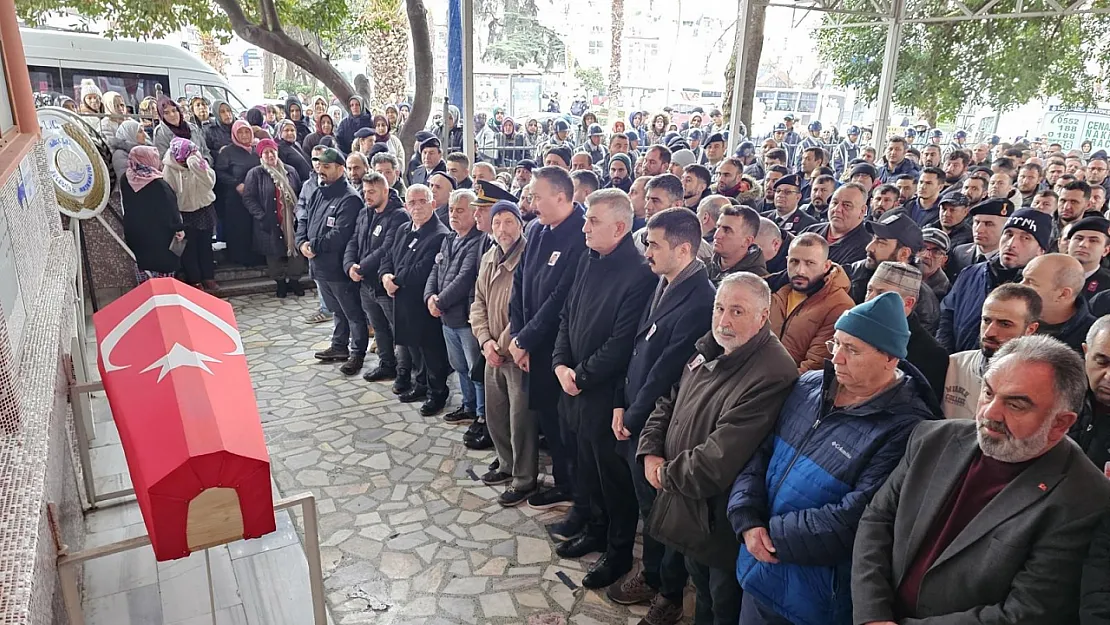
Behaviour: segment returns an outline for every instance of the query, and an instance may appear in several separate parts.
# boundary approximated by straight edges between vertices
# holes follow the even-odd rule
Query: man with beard
[[[805,148],[800,161],[800,171],[802,175],[801,203],[808,203],[811,193],[811,181],[817,171],[827,167],[828,158],[824,148],[817,146]],[[826,173],[831,176],[833,172],[830,167],[827,172],[822,172],[815,175]]]
[[[347,361],[339,368],[344,375],[354,375],[362,368],[369,341],[369,332],[359,296],[359,287],[344,271],[343,260],[363,203],[345,177],[343,157],[334,148],[328,148],[312,159],[318,167],[318,187],[306,201],[306,210],[297,216],[296,241],[297,247],[303,257],[309,259],[309,268],[327,307],[333,314],[334,325],[329,348],[315,353],[313,357],[324,362]]]
[[[836,190],[830,202],[829,221],[813,225],[805,230],[823,236],[829,245],[829,260],[843,266],[863,259],[866,254],[865,249],[871,238],[863,227],[866,210],[867,191],[861,186],[855,183],[847,183]]]
[[[991,198],[970,207],[969,214],[972,220],[972,243],[951,247],[946,273],[953,284],[963,269],[987,260],[997,253],[1004,223],[1013,212],[1013,202],[1000,198]]]
[[[994,354],[1006,343],[1016,338],[1037,333],[1042,304],[1040,296],[1029,286],[1018,284],[1003,284],[992,291],[984,302],[980,319],[980,348],[955,353],[950,356],[944,386],[942,405],[945,418],[973,419],[982,384],[982,375]]]
[[[974,206],[982,201],[986,198],[986,181],[980,176],[971,175],[964,180],[962,187],[962,193],[968,197],[969,206]]]
[[[942,300],[950,288],[950,282],[943,269],[947,261],[950,242],[946,233],[938,228],[927,228],[922,231],[924,246],[917,254],[917,266],[921,270],[924,284],[932,290],[938,301]]]
[[[902,204],[909,202],[917,193],[917,175],[905,174],[895,177],[891,182],[899,189],[899,203]]]
[[[769,176],[768,181],[772,186],[774,209],[765,212],[761,215],[771,219],[782,228],[782,230],[791,234],[797,234],[818,222],[815,218],[803,210],[799,210],[801,180],[798,174],[784,176],[772,181]]]
[[[802,233],[789,244],[786,269],[789,282],[773,293],[769,321],[771,330],[779,339],[801,372],[822,369],[830,354],[826,344],[833,336],[834,324],[841,314],[855,306],[848,292],[850,280],[842,268],[829,260],[829,246],[825,239],[814,233]]]
[[[865,249],[865,258],[850,265],[845,269],[851,279],[850,295],[855,303],[862,303],[866,296],[867,285],[879,264],[886,261],[909,264],[923,246],[921,230],[914,222],[904,215],[888,215],[877,221],[864,223],[864,228],[872,238]]]
[[[647,523],[657,492],[647,480],[635,457],[640,434],[658,399],[668,394],[679,379],[686,364],[694,354],[696,340],[710,330],[715,290],[709,280],[704,265],[694,256],[700,244],[700,227],[686,209],[670,208],[655,215],[649,223],[646,256],[650,268],[659,278],[653,297],[640,316],[635,342],[626,377],[613,412],[612,431],[629,466],[642,520]],[[651,601],[651,609],[647,621],[656,625],[673,625],[682,617],[682,599],[687,573],[681,556],[645,532],[643,538],[643,569],[639,574],[628,578],[623,584],[610,586],[607,596],[616,603],[626,605]]]
[[[925,227],[937,228],[944,231],[948,239],[950,248],[972,242],[972,226],[969,218],[970,200],[966,195],[957,191],[941,197],[939,204],[939,218],[929,223]]]
[[[899,198],[899,192],[897,188],[890,184],[881,184],[872,191],[870,207],[870,218],[873,220],[878,220],[890,214],[905,214],[898,202]]]
[[[1088,457],[1096,467],[1105,467],[1110,460],[1110,392],[1110,322],[1110,317],[1100,317],[1090,328],[1084,344],[1085,366],[1089,388],[1084,406],[1076,423],[1069,434],[1086,453]]]
[[[522,191],[532,180],[532,173],[537,167],[536,163],[531,159],[524,159],[516,163],[514,170],[514,174],[511,193],[519,198]]]
[[[783,178],[791,175],[786,167],[777,165],[771,167],[763,180],[763,197],[759,199],[753,206],[758,212],[765,213],[771,212],[770,206],[774,206],[775,188],[776,183]],[[795,206],[801,203],[800,189],[802,184],[800,175],[795,175],[796,181],[795,187],[798,189],[796,200],[794,202]],[[730,198],[726,193],[717,192]]]
[[[557,546],[556,553],[562,558],[578,558],[598,550],[604,554],[588,570],[581,583],[588,589],[608,588],[632,568],[638,509],[629,467],[618,452],[611,425],[618,389],[623,382],[634,346],[638,321],[652,294],[656,281],[644,257],[635,249],[631,234],[633,211],[625,193],[613,189],[592,193],[586,201],[587,210],[583,230],[589,251],[579,257],[563,310],[552,357],[553,370],[561,387],[560,412],[568,431],[567,440],[577,440],[576,488],[590,502],[590,521],[582,534]]]
[[[1044,254],[1048,249],[1051,232],[1051,217],[1030,209],[1022,209],[1012,213],[1004,225],[999,245],[999,254],[962,271],[942,303],[940,324],[937,333],[938,342],[950,353],[972,349],[979,343],[979,317],[986,295],[1000,284],[1019,281],[1022,269],[1034,258]]]
[[[736,197],[740,194],[743,183],[743,167],[739,160],[734,157],[726,159],[718,165],[717,174],[717,180],[715,193],[727,197]]]
[[[921,150],[922,154],[922,160],[921,165],[926,168],[933,167],[939,168],[941,165],[941,151],[939,146],[931,144],[928,144]]]
[[[436,172],[447,172],[447,167],[443,160],[442,155],[440,140],[434,136],[422,142],[419,147],[421,165],[409,173],[409,185],[418,184],[427,185],[431,175]]]
[[[727,206],[722,209],[714,235],[712,247],[713,255],[707,269],[711,281],[716,287],[727,276],[734,273],[745,272],[764,277],[768,275],[762,252],[754,243],[759,227],[759,215],[751,208],[744,206]]]
[[[622,153],[617,153],[610,156],[608,170],[609,177],[604,188],[618,188],[627,193],[630,191],[632,183],[630,177],[632,170],[631,162],[628,156]]]
[[[962,186],[968,175],[969,157],[967,153],[961,150],[950,152],[945,158],[943,167],[944,175],[944,183],[945,187],[940,194],[943,195],[949,192],[961,190]]]
[[[407,349],[396,349],[394,339],[393,299],[389,296],[378,278],[380,266],[385,255],[390,253],[396,235],[401,225],[411,221],[396,190],[388,188],[388,181],[380,173],[370,172],[363,177],[361,185],[365,207],[356,220],[354,233],[345,251],[344,267],[351,280],[359,284],[360,301],[364,312],[374,330],[378,356],[378,366],[362,375],[364,379],[371,382],[397,379],[393,388],[402,390],[410,384],[411,364]]]
[[[974,420],[925,421],[912,432],[904,457],[872,500],[861,518],[854,545],[851,588],[854,623],[983,622],[1078,623],[1080,579],[1092,534],[1105,514],[1110,482],[1066,436],[1082,407],[1087,389],[1083,359],[1051,337],[1035,336],[1014,339],[1000,349],[987,368]]]
[[[1034,163],[1027,163],[1019,169],[1017,180],[1017,190],[1022,194],[1022,208],[1027,208],[1031,207],[1034,197],[1041,187],[1043,179],[1043,171],[1041,167]]]
[[[918,225],[922,227],[938,218],[940,210],[939,203],[940,192],[944,178],[944,171],[929,165],[919,173],[916,196],[907,201],[904,206],[908,214]]]
[[[711,177],[709,171],[703,166],[695,163],[685,167],[680,177],[683,187],[683,205],[691,210],[695,211],[702,200],[712,194],[710,190]]]
[[[655,176],[670,172],[672,152],[666,146],[660,145],[653,145],[648,150],[643,157],[644,169],[644,175],[649,176]]]
[[[1110,271],[1102,267],[1102,261],[1110,251],[1110,222],[1104,217],[1085,217],[1069,226],[1065,233],[1066,249],[1068,254],[1080,262],[1083,268],[1085,281],[1082,294],[1089,302],[1098,294],[1110,288]]]
[[[1042,298],[1042,311],[1038,318],[1039,324],[1037,333],[1054,337],[1080,353],[1088,330],[1095,319],[1090,313],[1087,300],[1081,295],[1085,280],[1082,265],[1074,258],[1065,254],[1053,253],[1034,258],[1023,270],[1021,283],[1035,289]]]
[[[1108,159],[1105,151],[1098,151],[1089,158],[1086,169],[1086,182],[1092,186],[1101,186],[1110,191],[1110,176],[1108,176]]]
[[[816,177],[810,186],[810,195],[809,202],[800,207],[801,211],[809,215],[814,218],[814,223],[822,222],[827,220],[828,202],[832,195],[836,187],[836,181],[832,176],[823,174]]]
[[[885,162],[880,169],[879,175],[880,181],[886,183],[901,175],[916,175],[918,169],[913,162],[906,158],[906,152],[909,146],[905,137],[894,136],[887,139],[887,148],[885,154]]]
[[[723,196],[717,195],[710,195],[700,202],[697,208],[696,212],[699,222],[703,240],[712,243],[714,239],[718,221],[722,210],[726,207],[732,205],[730,201]]]
[[[1063,231],[1066,226],[1083,218],[1091,197],[1091,187],[1087,182],[1077,180],[1068,183],[1063,186],[1058,205],[1058,219],[1057,224],[1059,231]]]

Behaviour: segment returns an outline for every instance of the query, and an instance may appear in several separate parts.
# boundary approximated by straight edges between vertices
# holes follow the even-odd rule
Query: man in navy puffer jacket
[[[836,323],[830,359],[823,370],[807,372],[798,380],[782,409],[778,423],[734,483],[728,506],[728,517],[742,545],[737,563],[737,575],[744,592],[739,625],[847,625],[851,624],[850,567],[856,528],[867,504],[900,460],[913,427],[924,419],[940,418],[940,409],[925,377],[905,359],[910,335],[899,294],[890,291],[845,312]]]

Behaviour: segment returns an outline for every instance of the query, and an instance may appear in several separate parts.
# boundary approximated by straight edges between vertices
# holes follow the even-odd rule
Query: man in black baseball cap
[[[871,241],[866,247],[866,258],[853,263],[845,269],[851,278],[849,294],[858,304],[867,300],[867,287],[873,275],[880,264],[887,261],[915,266],[917,253],[925,246],[921,229],[909,216],[901,214],[883,216],[878,222],[865,222],[864,228],[872,236]],[[914,312],[923,326],[930,331],[934,331],[939,312],[939,305],[935,296],[929,288],[922,283]]]
[[[522,159],[515,164],[512,188],[516,196],[519,196],[520,191],[532,181],[532,172],[539,167],[533,159]]]
[[[1047,252],[1051,239],[1052,217],[1030,208],[1012,211],[1013,203],[1001,198],[993,198],[976,206],[972,211],[985,210],[1009,215],[1003,225],[997,254],[990,255],[986,261],[975,264],[961,271],[941,307],[941,319],[937,334],[938,342],[951,353],[979,348],[980,313],[987,294],[1001,284],[1020,281],[1023,268],[1034,258]],[[991,205],[992,200],[1005,203]]]
[[[959,191],[946,194],[939,200],[939,213],[937,219],[927,224],[926,228],[935,228],[943,230],[947,236],[951,247],[972,242],[972,232],[971,221],[969,217],[970,203],[969,198]]]
[[[1102,266],[1101,261],[1110,251],[1110,221],[1102,217],[1093,216],[1082,218],[1065,228],[1064,239],[1067,244],[1066,253],[1079,261],[1083,268],[1086,281],[1081,294],[1089,301],[1096,295],[1110,288],[1110,272]]]

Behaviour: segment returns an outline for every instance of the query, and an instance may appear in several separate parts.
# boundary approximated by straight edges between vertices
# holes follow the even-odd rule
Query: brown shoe
[[[204,289],[211,292],[216,291],[220,288],[218,284],[213,278],[209,280],[204,280],[202,283]]]
[[[628,577],[621,582],[609,586],[606,592],[607,597],[615,603],[622,605],[630,605],[645,604],[651,601],[657,594],[657,590],[648,585],[642,571]]]
[[[676,625],[681,619],[683,615],[683,606],[681,602],[672,602],[661,595],[657,595],[652,600],[650,609],[645,617],[639,621],[637,625]]]

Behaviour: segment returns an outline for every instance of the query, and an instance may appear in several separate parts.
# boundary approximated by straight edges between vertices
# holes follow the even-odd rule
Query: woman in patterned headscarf
[[[180,265],[180,259],[171,249],[171,244],[184,238],[182,219],[177,207],[177,195],[163,177],[157,150],[151,146],[137,145],[129,153],[128,168],[120,185],[124,210],[124,237],[128,246],[135,255],[137,269],[136,278],[138,283],[157,277],[172,277]]]
[[[253,250],[265,256],[269,274],[276,284],[276,296],[283,299],[290,290],[298,296],[305,293],[299,282],[305,271],[304,259],[296,248],[295,239],[296,222],[295,209],[302,182],[294,168],[282,162],[279,157],[279,147],[273,139],[262,139],[256,147],[261,163],[247,174],[243,196],[243,201],[254,220],[253,233]]]
[[[214,200],[215,171],[201,155],[196,145],[188,139],[174,137],[162,160],[164,178],[177,195],[178,207],[184,226],[186,245],[181,258],[182,268],[186,283],[213,291],[219,288],[214,279],[214,262],[211,243],[215,220]]]

